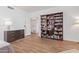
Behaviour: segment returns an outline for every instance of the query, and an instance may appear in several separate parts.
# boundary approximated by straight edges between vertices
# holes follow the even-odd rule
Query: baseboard
[[[32,35],[30,34],[25,34],[25,36]]]
[[[71,39],[63,39],[69,41],[79,42],[79,40]]]

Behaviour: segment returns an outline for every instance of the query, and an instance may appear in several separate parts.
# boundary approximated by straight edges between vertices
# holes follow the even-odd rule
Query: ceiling
[[[15,6],[15,7],[28,12],[32,12],[39,11],[45,9],[51,8],[53,6]]]

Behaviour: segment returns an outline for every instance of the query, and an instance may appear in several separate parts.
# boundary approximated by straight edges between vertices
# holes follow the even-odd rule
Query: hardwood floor
[[[61,41],[53,40],[42,38],[40,38],[34,34],[30,36],[28,36],[25,38],[12,42],[11,43],[11,44],[14,49],[16,53],[54,53],[63,51],[71,49],[79,49],[79,44],[77,42],[67,41]]]

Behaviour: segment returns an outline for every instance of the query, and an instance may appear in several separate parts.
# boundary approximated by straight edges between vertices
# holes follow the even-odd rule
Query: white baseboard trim
[[[75,39],[62,39],[65,40],[70,41],[79,42],[79,40]]]
[[[32,35],[30,34],[25,34],[25,36]]]

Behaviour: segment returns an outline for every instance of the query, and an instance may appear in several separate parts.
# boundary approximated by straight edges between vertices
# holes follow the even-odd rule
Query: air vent
[[[8,6],[8,8],[13,10],[14,8],[10,6]]]

